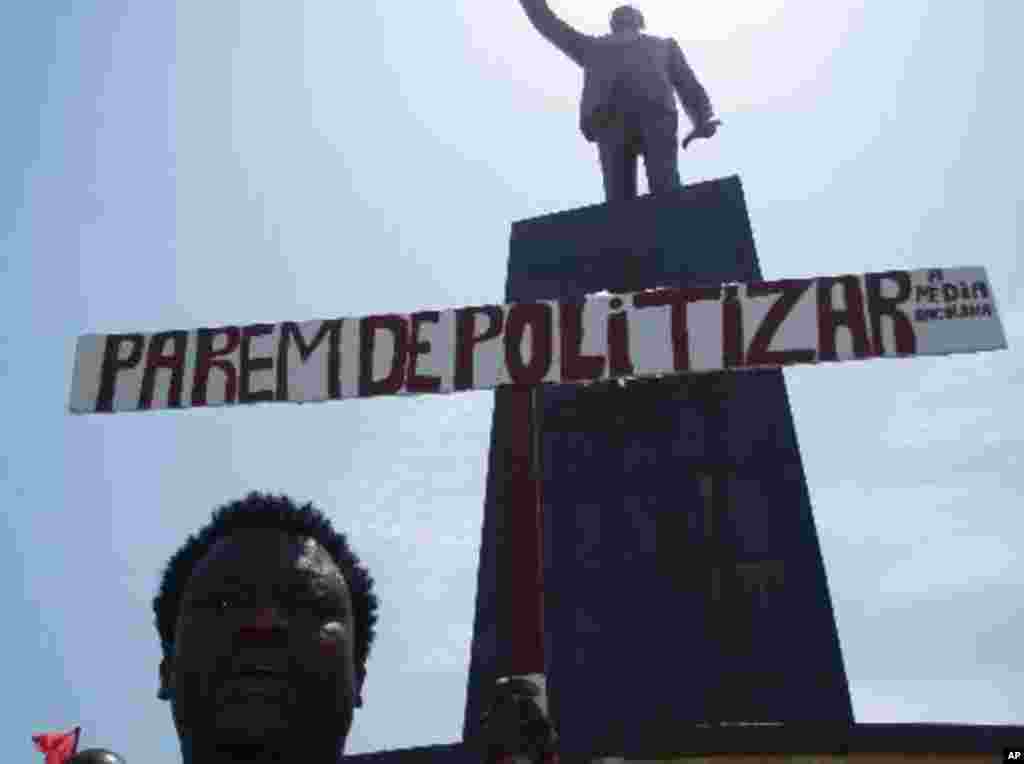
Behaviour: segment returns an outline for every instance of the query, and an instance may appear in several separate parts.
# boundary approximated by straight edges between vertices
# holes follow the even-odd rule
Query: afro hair
[[[373,579],[349,546],[345,534],[336,532],[328,518],[310,503],[299,506],[289,497],[250,492],[245,498],[228,503],[214,510],[210,522],[187,539],[166,565],[158,592],[153,601],[156,625],[165,658],[171,655],[179,610],[184,590],[195,566],[218,540],[239,529],[258,528],[278,529],[290,535],[313,538],[331,555],[345,579],[351,595],[355,628],[355,665],[364,670],[375,633],[374,626],[377,620],[378,599],[373,592]]]

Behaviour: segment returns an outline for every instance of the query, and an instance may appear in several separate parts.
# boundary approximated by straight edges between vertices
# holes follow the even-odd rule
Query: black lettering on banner
[[[308,344],[302,334],[301,325],[295,322],[285,322],[281,324],[281,333],[278,341],[277,376],[277,384],[276,401],[289,401],[289,369],[288,364],[290,347],[293,342],[298,350],[301,363],[305,363],[322,342],[328,338],[327,379],[327,390],[329,399],[336,400],[341,398],[341,332],[344,319],[322,321],[316,335]]]
[[[473,371],[473,352],[476,345],[495,338],[502,332],[504,321],[504,312],[502,306],[487,306],[463,308],[456,311],[456,337],[454,386],[457,391],[469,389],[474,386]],[[486,315],[490,321],[488,327],[478,335],[474,334],[476,315]]]
[[[408,354],[409,334],[408,324],[404,316],[396,315],[379,315],[362,318],[360,325],[360,358],[359,397],[366,397],[399,393],[404,382]],[[392,334],[393,346],[390,368],[386,376],[376,381],[373,377],[374,350],[378,331],[387,331]]]
[[[146,362],[140,391],[139,408],[143,410],[151,409],[153,403],[157,370],[168,368],[171,372],[171,381],[169,385],[167,407],[179,409],[182,405],[182,395],[187,348],[188,333],[182,330],[164,332],[153,335],[149,341],[146,356]],[[165,346],[170,342],[172,349],[170,353],[165,353]]]
[[[868,309],[870,317],[874,355],[880,356],[886,353],[881,330],[881,320],[884,315],[893,321],[895,352],[902,354],[912,354],[916,352],[916,337],[910,317],[900,308],[911,296],[911,281],[910,274],[904,270],[865,274]],[[883,282],[895,283],[898,291],[895,297],[886,297],[882,295]]]
[[[95,407],[95,412],[109,412],[113,410],[113,402],[115,395],[117,375],[121,371],[134,368],[142,359],[144,344],[144,335],[140,333],[107,335],[105,345],[100,377],[100,384]],[[127,342],[130,346],[127,357],[121,357],[121,346]]]
[[[233,363],[228,357],[237,350],[240,342],[240,330],[236,325],[222,328],[204,328],[197,330],[197,355],[192,394],[192,406],[207,406],[209,378],[211,371],[215,368],[221,371],[225,378],[225,404],[236,403],[237,387],[237,372]],[[225,337],[224,347],[219,350],[214,349],[214,341],[219,334]]]
[[[239,371],[239,403],[248,403],[274,400],[275,391],[271,389],[256,391],[251,390],[251,376],[254,372],[273,369],[274,361],[272,357],[252,358],[252,341],[254,337],[265,336],[273,333],[275,326],[268,324],[257,324],[244,327],[242,331]]]
[[[846,276],[822,278],[817,279],[818,336],[818,360],[823,361],[834,361],[838,358],[836,338],[837,329],[845,326],[851,334],[854,357],[858,359],[867,358],[870,354],[870,347],[865,320],[864,299],[858,276]],[[845,310],[837,310],[833,304],[833,292],[836,285],[842,287]]]
[[[511,306],[504,335],[506,364],[512,384],[531,385],[540,383],[550,370],[553,352],[552,343],[552,311],[547,303],[520,303]],[[522,343],[527,326],[530,330],[531,342],[531,358],[527,364],[522,356]]]
[[[411,315],[411,334],[406,382],[406,388],[409,392],[422,393],[437,392],[441,386],[441,377],[432,375],[420,375],[417,371],[417,364],[419,356],[428,354],[431,349],[431,343],[420,338],[419,334],[421,325],[425,323],[439,324],[440,315],[439,311],[421,311]]]
[[[812,281],[808,279],[793,279],[749,284],[747,293],[748,297],[762,297],[778,294],[779,298],[773,303],[755,332],[749,347],[746,361],[747,365],[782,365],[813,362],[817,353],[814,348],[773,351],[769,350],[772,341],[781,325],[793,310],[795,306],[811,286]]]
[[[975,299],[989,299],[989,292],[987,284],[981,280],[972,284],[972,297]]]

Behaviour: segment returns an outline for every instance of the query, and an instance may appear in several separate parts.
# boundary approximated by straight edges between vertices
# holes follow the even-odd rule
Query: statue
[[[614,9],[610,21],[612,34],[594,37],[580,33],[553,13],[545,0],[520,0],[529,20],[540,33],[585,70],[585,78],[581,104],[580,130],[588,141],[597,143],[606,197],[609,202],[637,196],[637,157],[643,155],[650,191],[654,194],[680,188],[677,147],[678,120],[674,89],[694,128],[683,141],[684,150],[693,139],[714,137],[720,122],[714,118],[710,101],[674,39],[656,37],[641,33],[645,26],[643,15],[630,5]]]

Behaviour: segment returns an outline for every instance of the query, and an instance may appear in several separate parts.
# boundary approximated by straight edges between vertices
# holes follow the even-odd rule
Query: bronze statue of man
[[[710,101],[675,40],[643,34],[644,17],[636,8],[626,5],[615,9],[610,17],[611,34],[600,36],[583,35],[554,14],[545,0],[520,0],[529,19],[541,34],[584,69],[585,78],[581,104],[580,128],[587,140],[598,144],[606,197],[609,202],[637,196],[637,157],[643,155],[650,191],[658,194],[681,186],[678,168],[678,119],[674,90],[694,127],[683,143],[684,150],[692,139],[713,137],[720,123],[714,117]]]

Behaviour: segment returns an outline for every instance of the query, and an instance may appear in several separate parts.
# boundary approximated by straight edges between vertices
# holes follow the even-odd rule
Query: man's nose
[[[241,639],[261,640],[278,636],[286,630],[287,622],[279,608],[275,606],[264,605],[247,609],[240,625],[238,634]]]

